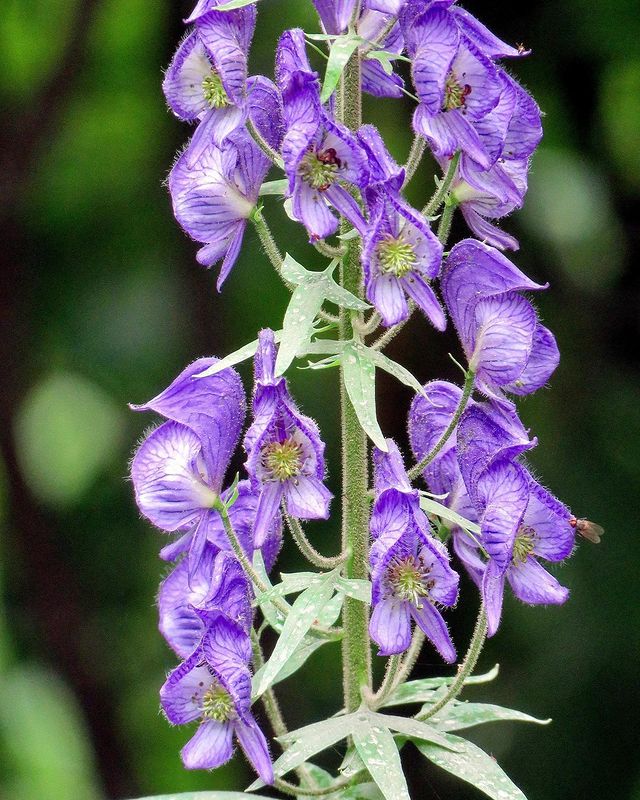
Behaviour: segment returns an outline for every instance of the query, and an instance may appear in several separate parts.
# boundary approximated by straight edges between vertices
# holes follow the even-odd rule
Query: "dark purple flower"
[[[496,66],[461,32],[454,16],[441,4],[409,3],[401,13],[401,23],[408,53],[412,60],[412,75],[415,88],[421,102],[414,115],[414,126],[417,132],[425,137],[437,157],[450,157],[459,149],[485,168],[489,168],[492,159],[476,128],[476,124],[482,121],[499,102],[502,86]]]
[[[221,149],[209,143],[194,165],[190,166],[188,150],[180,156],[169,176],[169,185],[175,217],[184,229],[193,239],[204,244],[197,254],[197,261],[208,268],[223,259],[217,284],[219,290],[238,257],[248,219],[255,209],[261,184],[271,164],[253,142],[249,134],[243,129],[239,129],[229,136]]]
[[[321,104],[317,74],[311,70],[305,51],[304,34],[300,29],[284,32],[279,42],[276,59],[276,77],[283,96],[285,133],[282,145],[282,154],[288,178],[294,216],[304,223],[312,240],[324,239],[338,229],[338,219],[330,209],[329,204],[346,217],[359,230],[364,230],[365,223],[359,206],[342,183],[363,187],[368,181],[367,159],[354,134],[334,119]]]
[[[251,648],[248,635],[242,627],[221,613],[211,616],[201,647],[169,675],[160,692],[162,707],[169,722],[177,726],[200,720],[200,724],[194,735],[181,751],[182,762],[187,769],[213,769],[229,761],[232,756],[234,735],[261,779],[268,784],[273,783],[273,771],[266,740],[250,711],[251,678],[248,663],[251,657]]]
[[[268,532],[279,515],[279,508],[282,501],[291,516],[304,519],[326,519],[329,514],[329,505],[332,495],[323,483],[325,471],[323,443],[316,423],[299,411],[289,393],[285,379],[274,375],[276,353],[273,332],[267,329],[260,332],[258,350],[255,361],[255,391],[253,403],[253,422],[246,434],[244,444],[247,455],[246,468],[259,499],[254,528],[254,544],[261,547]]]
[[[461,341],[471,370],[476,374],[476,385],[491,396],[502,397],[503,391],[519,394],[530,394],[546,383],[558,364],[559,356],[553,335],[539,323],[534,307],[520,292],[547,288],[530,280],[497,250],[474,240],[467,239],[455,245],[446,261],[441,280],[444,299]]]
[[[251,628],[253,618],[249,582],[240,564],[233,554],[218,549],[215,545],[207,544],[198,568],[189,576],[187,562],[184,558],[161,584],[158,597],[159,619],[159,628],[168,643],[181,658],[188,658],[199,645],[207,627],[207,620],[213,614],[220,611],[247,631]]]
[[[406,295],[413,299],[438,330],[445,330],[446,318],[429,282],[439,274],[442,257],[442,245],[432,231],[425,217],[407,204],[400,194],[404,174],[392,160],[377,130],[373,126],[365,125],[359,133],[359,138],[369,157],[375,182],[365,192],[370,218],[363,240],[362,258],[364,269],[366,296],[379,312],[384,325],[391,326],[407,318],[409,313]]]
[[[404,652],[409,646],[411,639],[411,621],[412,617],[444,659],[450,663],[455,661],[456,654],[446,625],[436,605],[453,606],[457,599],[459,577],[450,567],[447,552],[443,545],[431,535],[428,522],[420,508],[418,494],[412,489],[405,473],[401,456],[393,440],[387,440],[389,450],[386,454],[376,450],[374,454],[376,465],[376,498],[370,524],[373,541],[370,552],[373,612],[370,623],[370,635],[379,647],[381,656]]]
[[[183,534],[180,538],[163,550],[162,556],[170,561],[189,548],[189,573],[196,571],[208,540],[222,548],[229,549],[215,505],[229,496],[221,491],[224,475],[239,437],[245,414],[245,395],[239,376],[233,369],[228,368],[212,376],[201,378],[193,377],[216,363],[216,359],[198,359],[179,375],[167,389],[147,404],[131,407],[139,411],[154,410],[169,420],[150,433],[141,444],[132,461],[131,474],[139,510],[160,530]],[[255,511],[255,501],[248,498],[248,488],[243,488],[237,501],[230,509],[230,517],[239,523],[239,530],[247,529],[246,515]],[[247,533],[240,533],[249,550],[251,541]],[[271,532],[277,540],[278,530]]]
[[[389,75],[378,60],[370,59],[364,59],[362,63],[362,90],[374,96],[393,97],[399,98],[403,96],[404,80],[393,71]],[[368,42],[376,41],[390,19],[388,13],[381,13],[378,8],[373,9],[369,3],[369,8],[364,10],[357,23],[357,33]],[[400,25],[396,24],[380,44],[380,49],[388,53],[401,54],[404,49],[404,41]]]

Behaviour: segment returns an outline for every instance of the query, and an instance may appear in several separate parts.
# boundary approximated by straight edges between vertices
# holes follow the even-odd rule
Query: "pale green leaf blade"
[[[423,511],[427,512],[446,520],[474,534],[480,534],[481,530],[478,524],[469,520],[442,504],[421,494],[420,499],[420,505]]]
[[[271,587],[272,588],[256,597],[255,603],[259,605],[276,597],[283,597],[289,594],[297,593],[307,588],[318,579],[319,573],[313,572],[300,572],[296,573],[280,573],[281,582]]]
[[[455,676],[450,677],[440,677],[423,679],[407,682],[398,687],[385,701],[383,705],[387,707],[416,703],[432,702],[434,699],[433,694],[435,690],[451,684],[455,680]],[[489,672],[475,676],[471,676],[465,679],[464,685],[474,685],[487,683],[495,679],[499,672],[499,665],[496,664]]]
[[[292,295],[284,316],[281,340],[276,359],[275,370],[275,376],[282,375],[290,365],[298,352],[304,352],[306,346],[310,341],[314,333],[313,323],[317,314],[320,310],[324,299],[322,287],[319,283],[312,285],[305,283],[297,286]]]
[[[264,584],[268,587],[267,591],[258,597],[256,601],[269,625],[276,631],[281,631],[285,619],[283,614],[273,605],[272,600],[262,596],[270,594],[273,588],[266,570],[260,550],[254,551],[253,566]]]
[[[314,273],[307,270],[287,252],[284,257],[281,269],[281,273],[283,278],[290,283],[298,285],[306,282],[315,275],[317,277],[323,273]]]
[[[518,721],[546,725],[550,723],[551,719],[539,719],[522,712],[497,705],[471,702],[457,702],[446,706],[435,716],[430,719],[431,723],[440,729],[446,731],[460,730],[491,722],[502,721]],[[430,703],[426,703],[421,711],[428,711]]]
[[[244,7],[258,2],[258,0],[228,0],[228,1],[220,5],[215,8],[216,11],[227,11],[236,9]]]
[[[316,754],[330,747],[349,736],[353,727],[353,715],[338,716],[306,726],[289,733],[279,740],[290,745],[274,764],[274,772],[277,777],[282,776],[301,765]]]
[[[410,718],[393,715],[370,713],[369,715],[373,723],[387,727],[412,739],[417,739],[430,742],[445,748],[450,747],[445,737],[429,724]]]
[[[207,369],[193,376],[196,378],[200,378],[214,375],[229,367],[234,366],[254,356],[258,348],[258,340],[256,339],[223,358]],[[275,342],[279,342],[282,336],[282,331],[278,331],[274,333]]]
[[[346,34],[335,39],[331,46],[321,93],[320,99],[323,104],[328,101],[338,84],[343,71],[349,59],[357,47],[365,41],[362,38],[354,34]]]
[[[263,667],[253,676],[253,699],[260,697],[272,684],[302,641],[304,637],[332,595],[337,573],[333,571],[322,576],[322,579],[314,583],[298,597],[291,607],[271,657]]]
[[[369,581],[360,579],[351,579],[340,577],[337,583],[336,588],[343,593],[368,605],[371,605],[371,584]]]
[[[342,361],[345,387],[361,426],[377,447],[384,452],[388,450],[386,442],[377,420],[376,413],[375,386],[375,367],[372,361],[366,357],[365,349],[349,343],[345,346]]]
[[[393,72],[393,67],[389,55],[386,51],[380,50],[382,51],[371,51],[367,53],[366,58],[372,60],[376,60],[382,67],[385,73],[390,76]]]
[[[415,742],[416,747],[427,758],[441,768],[476,787],[494,800],[527,800],[522,792],[511,780],[492,757],[470,742],[450,734],[445,734],[446,738],[455,747],[455,751],[447,750],[425,742]]]
[[[411,372],[379,351],[367,348],[367,355],[373,361],[375,365],[383,369],[402,383],[415,391],[416,393],[424,395],[424,388]]]
[[[259,190],[259,196],[283,196],[287,194],[289,185],[288,179],[269,181],[262,183]]]
[[[364,311],[370,308],[370,305],[336,283],[332,276],[332,274],[338,262],[334,261],[322,274],[324,295],[326,299],[341,307],[360,311]]]
[[[368,719],[369,715],[364,715],[357,713],[358,719],[364,718],[368,721],[359,723],[355,728],[352,734],[355,747],[371,776],[387,800],[410,800],[407,786],[402,767],[398,750],[392,734],[385,726],[373,723]]]

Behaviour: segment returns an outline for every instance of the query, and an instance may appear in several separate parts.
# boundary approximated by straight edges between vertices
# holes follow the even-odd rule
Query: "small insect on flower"
[[[604,528],[601,526],[586,519],[578,519],[574,517],[569,520],[569,524],[574,528],[577,534],[594,544],[600,543],[602,535],[604,534]]]

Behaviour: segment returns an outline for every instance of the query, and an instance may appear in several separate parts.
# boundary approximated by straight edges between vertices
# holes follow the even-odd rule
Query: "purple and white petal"
[[[452,641],[446,624],[441,614],[431,603],[424,601],[419,607],[411,606],[411,614],[427,638],[434,646],[438,652],[447,663],[454,663],[456,659],[456,651]]]
[[[274,780],[273,768],[266,739],[255,720],[251,719],[248,723],[238,719],[234,724],[234,730],[241,748],[263,782],[268,785],[272,784]]]
[[[411,617],[408,603],[389,598],[382,600],[375,605],[371,616],[369,628],[370,635],[379,647],[379,655],[384,656],[402,653],[408,648],[411,640]]]
[[[553,604],[558,605],[563,603],[568,599],[569,590],[558,582],[556,578],[546,571],[531,555],[524,562],[513,564],[507,572],[507,578],[515,596],[523,602],[534,605],[543,604]]]
[[[214,720],[205,720],[200,725],[193,736],[181,751],[182,762],[186,769],[213,769],[227,763],[231,758],[233,754],[232,727],[230,722],[221,723]]]

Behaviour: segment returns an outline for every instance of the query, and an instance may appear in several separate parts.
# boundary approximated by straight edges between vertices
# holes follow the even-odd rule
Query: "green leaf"
[[[371,584],[369,581],[360,579],[351,579],[340,577],[336,585],[337,590],[342,592],[347,595],[364,603],[370,605],[371,603]]]
[[[338,84],[345,67],[351,56],[357,47],[365,41],[361,37],[351,33],[337,37],[331,46],[321,93],[320,99],[323,104],[328,101]]]
[[[366,303],[336,284],[332,276],[338,261],[333,261],[326,269],[320,272],[308,271],[287,253],[281,269],[283,278],[296,286],[285,314],[280,346],[278,350],[275,368],[276,375],[282,375],[297,355],[306,353],[314,332],[314,320],[324,301],[328,300],[342,307],[357,310],[364,310],[369,307]]]
[[[404,384],[411,388],[417,393],[426,396],[423,386],[420,383],[406,368],[389,358],[384,354],[371,348],[366,348],[368,357],[373,361],[375,365],[383,369]]]
[[[354,714],[342,716],[332,717],[323,721],[309,725],[291,732],[280,738],[281,743],[290,745],[274,764],[274,772],[276,776],[282,776],[301,765],[316,754],[330,747],[349,736],[354,726]]]
[[[345,388],[356,413],[361,426],[377,447],[384,452],[388,450],[386,442],[377,420],[376,413],[375,386],[375,365],[367,355],[366,350],[363,346],[352,343],[346,343],[342,359]]]
[[[283,196],[287,193],[289,184],[288,179],[269,181],[262,184],[259,191],[259,196],[268,196],[272,195]]]
[[[268,591],[256,596],[255,603],[259,605],[276,597],[283,597],[289,594],[297,593],[304,590],[317,580],[321,573],[311,572],[301,572],[297,573],[281,573],[281,583],[272,586]]]
[[[374,712],[367,713],[371,725],[382,725],[388,728],[404,735],[412,739],[427,741],[445,748],[451,747],[445,737],[429,724],[424,723],[414,719],[400,716],[383,714],[378,714]]]
[[[227,0],[229,1],[220,5],[215,8],[216,11],[227,11],[236,9],[241,8],[254,3],[258,3],[258,0]]]
[[[242,362],[254,356],[258,348],[258,340],[256,339],[223,358],[206,370],[195,375],[196,378],[207,377],[218,373],[227,368]],[[275,342],[279,342],[282,337],[282,331],[278,331],[274,333]]]
[[[550,724],[551,719],[542,720],[519,711],[491,704],[468,702],[451,702],[435,716],[429,719],[430,723],[442,730],[449,731],[459,730],[490,722],[503,721],[516,721],[534,723],[542,725]],[[430,703],[426,703],[420,711],[428,711]]]
[[[266,620],[273,629],[281,632],[285,619],[283,615],[272,603],[265,595],[269,595],[273,587],[271,583],[265,567],[261,552],[257,549],[254,553],[253,564],[254,568],[265,585],[269,587],[268,591],[259,596],[256,600]]]
[[[441,677],[424,679],[407,682],[398,687],[384,702],[383,706],[395,706],[416,703],[422,703],[434,701],[433,692],[441,687],[449,685],[456,679],[452,677]],[[465,680],[464,685],[484,684],[491,681],[497,677],[499,670],[499,665],[495,665],[490,671],[484,674],[469,677]]]
[[[441,768],[476,787],[494,800],[527,800],[522,792],[511,780],[492,757],[470,742],[450,734],[445,734],[446,738],[456,750],[452,752],[430,744],[415,742],[416,747],[427,758]]]
[[[379,50],[377,51],[371,51],[367,53],[366,58],[369,59],[378,61],[387,75],[391,75],[393,72],[393,66],[390,55],[387,51]]]
[[[357,725],[352,734],[354,744],[358,753],[370,774],[384,796],[388,800],[410,800],[407,786],[402,767],[398,750],[392,734],[386,727],[371,722],[368,714],[363,715],[359,713],[355,716],[368,720]]]
[[[481,530],[478,524],[469,520],[442,504],[423,495],[420,495],[420,505],[423,511],[427,512],[446,520],[474,534],[480,534]]]
[[[325,795],[326,800],[384,800],[383,796],[374,782],[365,782]],[[318,788],[330,788],[336,779],[335,777],[325,770],[311,763],[307,763],[305,767],[306,771],[311,774]],[[309,795],[300,794],[297,800],[309,800]]]
[[[264,666],[253,676],[253,699],[260,697],[274,682],[304,638],[306,634],[332,596],[338,573],[336,570],[323,575],[299,596],[293,604],[284,624],[276,645],[270,658]]]

